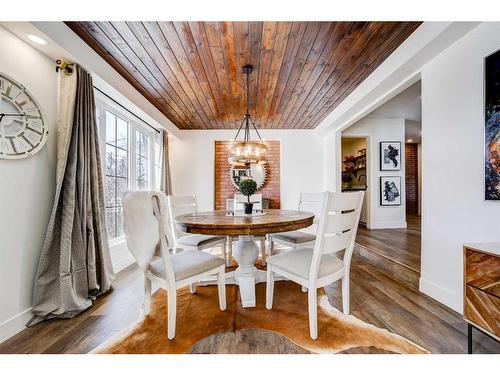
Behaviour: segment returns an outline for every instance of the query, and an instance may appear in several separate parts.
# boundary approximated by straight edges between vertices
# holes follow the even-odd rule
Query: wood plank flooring
[[[421,251],[421,220],[420,216],[408,216],[407,218],[407,228],[403,229],[381,229],[371,230],[361,226],[359,227],[356,239],[356,243],[375,252],[413,269],[420,273]]]
[[[351,269],[351,313],[365,321],[403,336],[435,353],[467,353],[467,326],[460,315],[417,291],[383,274],[374,267],[354,257]],[[142,276],[136,266],[132,266],[118,274],[113,291],[98,299],[91,308],[74,319],[43,322],[33,327],[26,329],[0,345],[0,353],[87,353],[138,319],[142,298]],[[298,347],[282,336],[252,330],[243,332],[225,333],[201,341],[190,351],[200,353],[304,353],[303,349]],[[474,333],[474,353],[500,353],[500,344],[482,334]],[[331,303],[341,310],[341,297],[340,283],[325,288]],[[379,353],[374,348],[354,348],[346,353]],[[238,344],[227,347],[228,340],[232,340]]]

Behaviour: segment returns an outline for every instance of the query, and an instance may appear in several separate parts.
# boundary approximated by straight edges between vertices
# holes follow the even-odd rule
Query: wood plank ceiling
[[[245,109],[246,95],[245,78],[240,69],[247,64],[253,65],[254,70],[250,77],[250,112],[256,124],[262,128],[310,129],[315,127],[334,109],[419,26],[421,22],[66,22],[68,26],[98,53],[180,129],[225,129],[236,128],[240,125]]]

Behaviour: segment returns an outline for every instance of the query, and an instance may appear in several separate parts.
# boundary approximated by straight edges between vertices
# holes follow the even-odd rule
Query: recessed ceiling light
[[[44,45],[48,43],[45,40],[38,36],[30,34],[29,36],[28,34],[28,38],[33,42],[40,45]]]
[[[413,142],[413,139],[408,139],[407,142],[409,143]]]

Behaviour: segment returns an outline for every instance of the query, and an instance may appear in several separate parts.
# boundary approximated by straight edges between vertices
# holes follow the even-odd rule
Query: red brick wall
[[[229,175],[230,165],[228,162],[228,145],[232,142],[228,141],[215,141],[214,184],[214,210],[226,210],[226,199],[233,198],[236,191],[231,183]],[[266,162],[267,176],[266,181],[263,188],[257,192],[262,194],[264,198],[269,198],[269,208],[280,208],[280,141],[264,141],[268,148],[266,155],[267,164]]]
[[[418,215],[418,145],[413,143],[405,143],[405,161],[406,169],[405,173],[406,195],[406,214],[411,215]]]

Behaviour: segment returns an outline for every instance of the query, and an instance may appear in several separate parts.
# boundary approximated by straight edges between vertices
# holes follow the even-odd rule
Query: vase
[[[252,214],[253,210],[253,203],[244,203],[244,213],[247,214]]]

